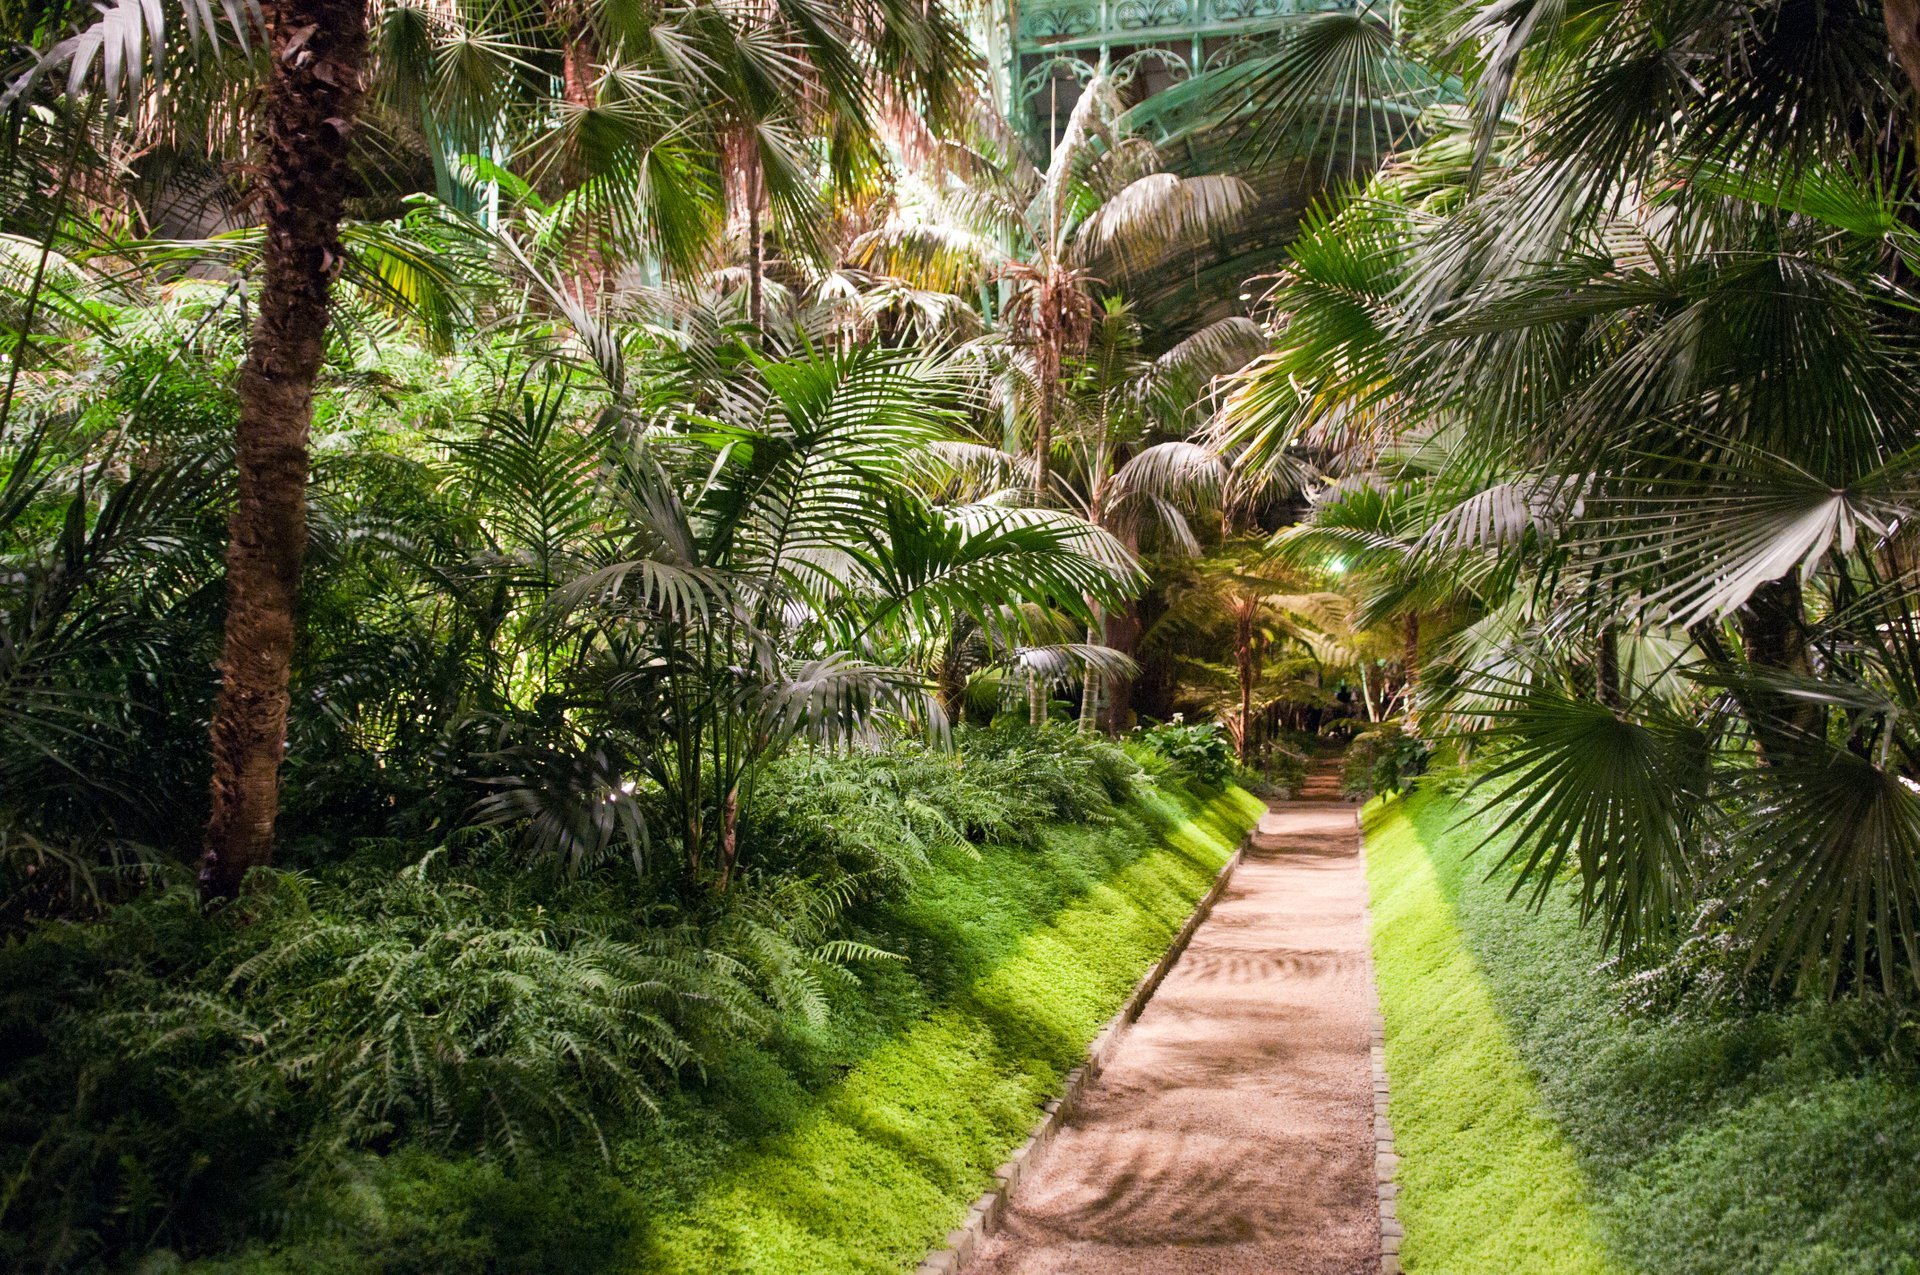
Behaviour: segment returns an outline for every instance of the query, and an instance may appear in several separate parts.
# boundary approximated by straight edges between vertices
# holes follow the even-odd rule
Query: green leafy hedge
[[[1622,1013],[1623,992],[1563,895],[1537,915],[1508,897],[1510,878],[1486,879],[1492,856],[1467,857],[1482,833],[1435,791],[1376,809],[1367,839],[1397,1141],[1402,1151],[1409,1266],[1414,1272],[1630,1268],[1654,1275],[1716,1275],[1736,1271],[1848,1274],[1920,1272],[1920,1082],[1909,1059],[1910,1011],[1871,1001],[1765,1010]],[[1565,1238],[1558,1268],[1538,1257],[1556,1227]],[[1605,1252],[1588,1240],[1583,1207]]]

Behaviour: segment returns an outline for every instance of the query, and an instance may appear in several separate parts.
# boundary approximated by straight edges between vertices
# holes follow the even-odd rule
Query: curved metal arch
[[[1170,71],[1177,72],[1176,81],[1192,77],[1193,70],[1186,57],[1175,51],[1157,47],[1148,47],[1137,50],[1114,64],[1109,73],[1111,78],[1117,87],[1124,88],[1130,85],[1134,77],[1150,63],[1157,61]]]
[[[1275,52],[1282,43],[1281,37],[1274,33],[1263,33],[1237,36],[1214,50],[1206,57],[1203,71],[1214,71],[1243,60],[1248,60]]]
[[[1055,68],[1064,66],[1081,85],[1088,83],[1098,72],[1098,66],[1083,59],[1066,54],[1060,54],[1049,58],[1037,65],[1022,78],[1020,87],[1021,101],[1028,101],[1043,88],[1046,83],[1054,77]]]

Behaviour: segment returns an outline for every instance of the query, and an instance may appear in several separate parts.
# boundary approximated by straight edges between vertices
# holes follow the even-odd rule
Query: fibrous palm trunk
[[[1117,735],[1130,729],[1134,723],[1132,707],[1134,676],[1124,673],[1115,673],[1107,680],[1105,698],[1102,708],[1101,727],[1110,735]],[[1128,657],[1134,655],[1142,627],[1135,602],[1128,600],[1104,612],[1103,617],[1105,645]]]
[[[1245,765],[1249,760],[1252,731],[1252,701],[1255,676],[1255,655],[1254,614],[1251,607],[1243,605],[1236,609],[1236,659],[1239,696],[1239,735],[1237,753],[1240,764]]]
[[[553,20],[564,32],[561,82],[562,96],[569,106],[580,111],[592,111],[598,100],[599,63],[594,27],[584,5],[569,1],[553,6]],[[602,245],[590,237],[583,245],[574,285],[584,308],[592,310],[612,283],[609,260]],[[577,154],[565,167],[560,177],[568,190],[584,185],[592,176]],[[588,235],[597,235],[590,217]]]
[[[1800,679],[1812,676],[1812,667],[1805,634],[1804,602],[1799,577],[1791,574],[1757,588],[1737,615],[1747,663],[1757,669]],[[1751,685],[1741,693],[1742,705],[1763,760],[1777,761],[1818,732],[1821,716],[1819,705],[1811,699]]]
[[[750,138],[747,153],[746,189],[749,290],[749,321],[756,338],[765,330],[765,245],[762,218],[763,181],[759,153],[753,148],[758,139]]]
[[[1916,95],[1920,97],[1920,0],[1883,0],[1883,14],[1893,52]]]
[[[259,191],[267,226],[255,325],[239,382],[240,418],[236,436],[237,493],[227,553],[227,604],[218,693],[212,717],[211,809],[200,876],[203,893],[213,897],[234,894],[248,869],[270,862],[286,733],[297,589],[306,542],[306,498],[313,389],[324,353],[330,286],[340,267],[339,227],[348,172],[346,140],[360,104],[367,39],[366,0],[268,0],[261,6],[270,32],[271,73],[260,115]]]

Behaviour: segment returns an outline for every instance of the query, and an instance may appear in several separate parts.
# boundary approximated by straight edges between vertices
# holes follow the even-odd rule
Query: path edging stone
[[[916,1269],[915,1275],[959,1275],[984,1241],[998,1230],[1014,1189],[1027,1168],[1051,1142],[1070,1117],[1082,1094],[1097,1080],[1125,1028],[1136,1020],[1225,890],[1255,833],[1249,829],[1162,955],[1090,1043],[1084,1063],[1066,1073],[1061,1095],[1043,1104],[1042,1113],[1028,1137],[994,1173],[994,1185],[973,1203],[960,1226],[948,1233],[944,1247],[931,1253]]]
[[[1405,1231],[1397,1216],[1398,1185],[1396,1180],[1399,1157],[1395,1152],[1389,1116],[1389,1085],[1385,1055],[1385,1023],[1371,952],[1373,932],[1370,882],[1366,873],[1366,848],[1364,822],[1356,811],[1356,832],[1363,885],[1363,920],[1368,942],[1369,1049],[1372,1080],[1375,1183],[1379,1214],[1381,1275],[1402,1275],[1400,1251]]]

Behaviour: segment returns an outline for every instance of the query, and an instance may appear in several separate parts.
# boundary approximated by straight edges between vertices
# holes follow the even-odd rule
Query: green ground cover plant
[[[341,869],[277,875],[240,928],[200,914],[187,886],[121,906],[100,923],[52,925],[6,950],[7,1099],[8,1263],[103,1270],[117,1261],[230,1272],[882,1270],[908,1265],[956,1221],[1122,996],[1156,956],[1262,807],[1241,790],[1189,788],[1155,754],[1059,729],[965,732],[953,754],[907,747],[876,754],[795,753],[772,771],[749,837],[763,868],[708,914],[676,913],[608,870],[571,883],[530,873],[505,845],[425,856],[388,844],[365,846]]]
[[[760,1084],[729,1117],[777,1121],[773,1136],[742,1146],[711,1173],[696,1177],[656,1160],[645,1179],[680,1202],[647,1228],[642,1268],[667,1272],[884,1272],[908,1269],[955,1223],[1036,1118],[1036,1105],[1054,1093],[1100,1027],[1166,944],[1263,806],[1236,789],[1202,802],[1149,799],[1107,828],[1055,827],[1044,834],[1040,872],[990,850],[976,860],[947,863],[887,920],[912,936],[935,978],[918,988],[902,987],[893,1015],[872,1024],[868,1038],[841,1042],[864,1053],[838,1081],[810,1095],[803,1086]]]
[[[1437,790],[1375,809],[1368,844],[1398,1143],[1403,1153],[1409,1264],[1415,1270],[1507,1269],[1499,1262],[1475,1265],[1463,1243],[1492,1202],[1475,1192],[1422,1190],[1473,1162],[1485,1131],[1465,1100],[1492,1085],[1533,1087],[1535,1146],[1558,1142],[1556,1172],[1510,1175],[1531,1212],[1543,1198],[1578,1199],[1576,1161],[1597,1236],[1617,1267],[1669,1275],[1738,1271],[1837,1273],[1920,1271],[1920,1089],[1911,1060],[1911,1012],[1868,997],[1827,1004],[1645,1004],[1644,978],[1626,978],[1599,960],[1591,931],[1581,931],[1570,896],[1558,892],[1538,914],[1509,896],[1511,873],[1488,874],[1495,857],[1469,855],[1485,833]],[[1424,950],[1449,949],[1449,981],[1415,989]],[[1507,1042],[1505,1056],[1479,1048],[1490,1038]],[[1496,1242],[1513,1243],[1510,1223]]]
[[[1368,813],[1366,842],[1376,972],[1386,1023],[1387,1063],[1392,1091],[1390,1116],[1400,1163],[1398,1214],[1407,1231],[1404,1254],[1409,1270],[1424,1272],[1538,1271],[1566,1275],[1592,1275],[1615,1270],[1597,1240],[1586,1186],[1574,1153],[1551,1119],[1485,978],[1455,921],[1439,870],[1409,809],[1426,810],[1425,797],[1376,804]]]

